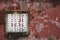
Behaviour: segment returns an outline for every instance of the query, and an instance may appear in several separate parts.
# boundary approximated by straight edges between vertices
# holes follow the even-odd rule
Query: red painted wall
[[[39,40],[37,39],[41,40],[45,40],[46,39],[40,39],[43,38],[47,38],[46,40],[48,39],[49,38],[47,37],[56,38],[56,40],[59,40],[60,36],[60,5],[58,5],[55,7],[54,8],[52,3],[44,2],[42,2],[40,6],[40,3],[28,3],[26,7],[29,8],[27,10],[29,10],[29,32],[30,30],[29,34],[30,33],[28,37],[24,38],[21,39],[23,40]],[[10,10],[8,8],[11,8],[9,7],[7,8],[7,7],[2,4],[4,3],[0,4],[0,5],[4,8],[0,9],[0,40],[5,40],[5,36],[4,29],[5,25],[4,27],[5,19],[5,15],[4,11],[6,10]],[[27,9],[24,8],[20,9],[22,8],[18,9],[19,10],[23,10],[21,9],[25,10]],[[20,40],[20,38],[18,38],[19,40]],[[40,7],[41,5],[41,9]],[[19,8],[18,6],[17,8]],[[18,3],[17,2],[17,4],[18,4]],[[1,8],[1,7],[0,6],[0,8]]]
[[[4,38],[4,26],[2,25],[0,25],[0,40],[3,40]]]

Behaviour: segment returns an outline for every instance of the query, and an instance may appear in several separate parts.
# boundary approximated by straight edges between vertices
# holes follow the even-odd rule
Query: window
[[[6,15],[6,33],[17,33],[24,32],[28,32],[28,13],[23,13],[17,12],[13,12],[9,13],[9,11]]]

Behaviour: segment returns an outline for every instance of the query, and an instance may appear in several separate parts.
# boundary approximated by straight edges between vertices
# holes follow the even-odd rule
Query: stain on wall
[[[24,11],[28,10],[29,12],[29,36],[27,37],[18,38],[17,40],[48,40],[48,38],[51,38],[55,40],[60,40],[60,4],[55,7],[53,7],[53,4],[49,2],[28,2],[30,3],[26,3],[25,6],[27,8],[20,8],[23,6],[21,5],[19,9],[16,10],[26,10]],[[5,15],[4,11],[7,10],[11,10],[9,8],[11,7],[9,6],[4,6],[7,5],[9,4],[6,4],[3,2],[1,3],[0,4],[2,7],[0,7],[1,8],[0,11],[0,25],[1,23],[0,28],[1,26],[0,31],[0,40],[4,40],[5,38],[4,28],[6,27],[4,26],[5,20]],[[18,2],[16,3],[20,5]],[[20,6],[16,6],[17,8]],[[4,4],[5,4],[6,5],[4,5]],[[24,5],[24,4],[23,3],[23,5]]]

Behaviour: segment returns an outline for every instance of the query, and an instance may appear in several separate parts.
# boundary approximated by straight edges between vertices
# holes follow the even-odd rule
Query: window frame
[[[24,34],[28,34],[29,32],[29,25],[28,28],[28,32],[14,32],[16,33],[12,32],[6,32],[6,20],[7,14],[13,14],[14,12],[18,12],[18,15],[20,12],[20,14],[24,13],[23,14],[27,13],[28,15],[28,26],[29,24],[29,11],[5,11],[6,16],[5,19],[5,33],[8,34],[21,34],[19,35]]]

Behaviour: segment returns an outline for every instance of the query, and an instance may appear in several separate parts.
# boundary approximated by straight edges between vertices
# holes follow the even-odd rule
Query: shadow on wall
[[[55,6],[60,5],[60,0],[47,0],[47,2],[49,2],[53,4],[53,7],[57,7]]]
[[[5,24],[5,15],[2,10],[1,12],[0,10],[0,25],[4,24],[3,25]]]

